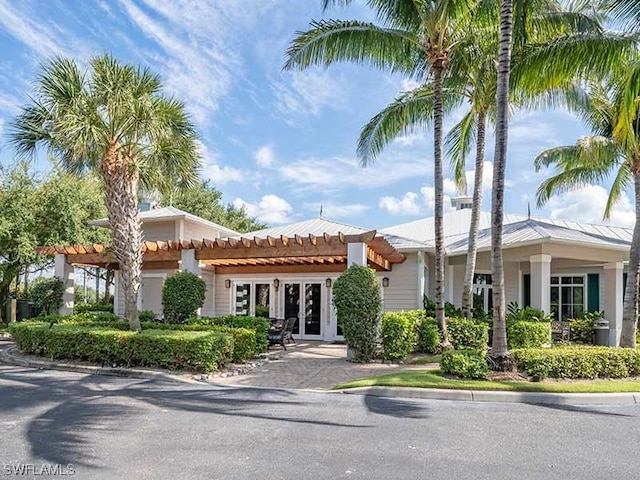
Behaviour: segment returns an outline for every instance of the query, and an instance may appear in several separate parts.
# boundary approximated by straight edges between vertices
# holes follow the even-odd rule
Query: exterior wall
[[[420,265],[417,253],[406,253],[407,259],[403,263],[394,265],[391,272],[380,272],[378,277],[389,277],[389,286],[384,289],[384,307],[385,311],[390,311],[409,310],[422,308],[422,302],[419,298],[420,290],[418,271]]]
[[[214,239],[220,237],[220,232],[216,229],[207,227],[185,220],[183,223],[183,230],[182,234],[184,239],[194,239],[201,240],[205,238],[208,239]]]
[[[142,227],[144,240],[152,241],[157,240],[179,240],[175,221],[167,221],[165,222],[157,222],[143,223]]]
[[[215,316],[215,294],[217,290],[215,283],[215,276],[213,272],[209,270],[201,269],[201,278],[205,281],[206,287],[205,299],[204,304],[201,310],[201,316],[206,317],[210,317]]]
[[[116,273],[116,284],[115,289],[116,291],[114,301],[114,313],[120,316],[124,316],[124,293],[120,279],[120,275],[118,271]],[[146,278],[161,278],[165,280],[179,270],[175,269],[167,269],[165,270],[148,270],[142,272],[142,283],[143,285]],[[156,292],[153,299],[148,299],[146,303],[149,304],[156,300],[161,302],[162,295],[162,291],[161,289]],[[139,291],[138,306],[139,310],[144,310],[146,309],[142,302],[141,296],[142,290],[142,286]]]

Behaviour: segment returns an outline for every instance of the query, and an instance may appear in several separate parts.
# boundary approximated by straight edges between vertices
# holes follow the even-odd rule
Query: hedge
[[[104,304],[106,303],[95,303],[91,304],[74,304],[74,313],[97,312],[106,312],[113,313],[114,306],[110,303]]]
[[[473,378],[477,379],[486,377],[489,371],[484,351],[476,349],[463,349],[459,350],[447,349],[442,354],[440,364],[441,370],[445,373],[457,376],[463,378]]]
[[[416,322],[408,315],[403,312],[388,312],[382,315],[381,322],[381,336],[383,348],[383,358],[388,360],[405,358],[414,348],[417,342],[416,327]]]
[[[244,328],[254,330],[256,334],[255,340],[256,344],[255,353],[260,353],[267,352],[269,344],[268,337],[270,325],[269,321],[265,318],[259,317],[226,315],[228,316],[212,317],[190,318],[187,324],[194,325],[216,325],[237,328]]]
[[[124,331],[100,327],[87,327],[68,325],[53,325],[43,322],[21,322],[10,325],[10,331],[20,350],[26,353],[33,353],[57,359],[84,360],[97,363],[172,369],[179,369],[210,372],[226,364],[232,359],[234,337],[226,333],[206,331],[152,330],[140,332]]]
[[[509,324],[507,329],[508,349],[519,348],[539,348],[551,343],[551,327],[550,323],[545,323],[533,321],[516,321]]]
[[[447,329],[450,341],[452,345],[456,350],[467,349],[475,349],[486,350],[488,342],[488,325],[484,323],[473,321],[475,320],[460,318],[451,318],[447,324]]]
[[[519,368],[530,375],[542,378],[548,377],[557,378],[619,378],[640,375],[640,351],[631,349],[607,347],[573,346],[567,347],[532,349],[516,349],[511,352]]]
[[[417,333],[417,340],[416,351],[423,353],[428,353],[432,354],[437,353],[440,343],[440,334],[435,319],[428,317],[418,323],[416,327]]]
[[[77,313],[70,315],[59,315],[57,314],[45,316],[38,319],[48,323],[69,326],[76,326],[99,327],[111,328],[121,330],[129,330],[129,324],[115,314],[107,312],[85,312],[83,313]]]
[[[184,323],[192,316],[196,314],[197,310],[203,306],[205,300],[206,288],[205,280],[190,272],[186,271],[182,271],[176,273],[167,279],[164,283],[162,291],[162,297],[163,313],[165,321],[169,323]]]

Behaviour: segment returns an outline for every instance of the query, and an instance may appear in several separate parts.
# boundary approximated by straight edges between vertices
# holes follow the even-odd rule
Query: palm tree
[[[444,96],[443,79],[451,60],[452,53],[456,46],[467,34],[474,10],[480,0],[368,0],[367,4],[375,10],[381,25],[358,21],[330,21],[312,22],[309,31],[298,33],[287,53],[289,57],[284,67],[302,69],[314,65],[327,65],[340,61],[350,61],[361,64],[369,64],[390,71],[397,71],[416,77],[423,83],[431,83],[433,88],[434,168],[435,210],[434,214],[435,232],[435,288],[436,318],[441,332],[443,345],[449,345],[444,314],[444,253],[443,206],[443,109]],[[323,0],[324,7],[335,4],[349,5],[353,0]],[[365,166],[369,163],[362,161]]]
[[[109,55],[92,58],[89,71],[82,71],[72,59],[56,58],[43,67],[30,105],[24,107],[12,126],[12,140],[19,154],[34,155],[39,146],[45,146],[65,170],[79,174],[89,171],[99,172],[105,186],[105,197],[112,234],[113,252],[119,264],[125,299],[125,315],[132,330],[140,330],[137,309],[137,299],[140,283],[142,258],[141,253],[142,236],[139,217],[137,196],[139,186],[164,190],[179,184],[189,186],[196,180],[200,161],[196,146],[196,134],[182,103],[161,93],[161,83],[159,77],[144,69],[122,64]]]
[[[552,195],[595,183],[601,183],[614,174],[604,214],[605,219],[609,218],[616,203],[627,189],[633,188],[635,193],[636,221],[633,232],[623,310],[623,320],[620,347],[636,348],[636,336],[638,312],[638,287],[640,283],[640,125],[638,100],[640,96],[640,69],[632,70],[627,63],[621,67],[624,76],[606,85],[591,85],[589,101],[583,106],[581,116],[594,133],[579,139],[575,145],[552,148],[541,153],[535,160],[536,171],[549,167],[555,168],[555,174],[540,185],[537,194],[538,205],[543,206]],[[630,95],[637,100],[630,106],[625,103],[625,98]],[[625,116],[633,119],[631,123],[626,123]]]

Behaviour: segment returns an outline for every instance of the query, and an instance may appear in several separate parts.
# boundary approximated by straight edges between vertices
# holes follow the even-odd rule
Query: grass
[[[421,365],[433,363],[440,363],[441,357],[442,356],[438,354],[436,355],[427,355],[416,358],[411,361],[410,364],[415,365]]]
[[[571,393],[603,393],[626,392],[640,392],[640,379],[615,380],[599,379],[601,380],[529,382],[475,380],[459,380],[446,377],[438,370],[414,370],[369,377],[334,386],[333,389],[344,389],[371,386],[385,386],[449,389],[503,391],[526,392]]]

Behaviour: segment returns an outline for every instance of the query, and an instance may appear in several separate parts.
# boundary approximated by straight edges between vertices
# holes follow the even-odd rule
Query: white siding
[[[504,262],[504,272],[505,294],[505,304],[507,305],[511,302],[517,302],[521,307],[522,303],[520,297],[520,283],[522,280],[519,274],[519,262]]]
[[[214,303],[215,305],[215,291],[217,290],[214,285],[215,281],[215,275],[210,271],[201,269],[201,277],[205,282],[206,286],[205,301],[203,306],[201,310],[201,316],[206,317],[210,317],[215,316]],[[224,290],[224,284],[223,287]]]
[[[177,240],[176,223],[175,221],[168,221],[164,222],[159,222],[143,223],[142,227],[144,240],[150,241],[161,240]]]
[[[196,223],[185,220],[184,225],[183,239],[194,239],[201,240],[205,238],[208,239],[214,239],[220,237],[219,232],[217,229],[200,225]]]
[[[417,309],[422,307],[421,302],[418,301],[418,258],[417,253],[406,253],[407,259],[403,263],[393,265],[392,271],[388,272],[380,272],[379,277],[389,277],[389,286],[384,289],[384,307],[385,311],[393,311]]]
[[[225,287],[225,279],[231,279],[232,277],[228,275],[220,275],[216,274],[214,278],[214,316],[226,315],[231,313],[230,294],[231,296],[230,289]]]
[[[453,272],[453,298],[447,298],[447,301],[453,303],[456,307],[460,308],[461,306],[463,286],[464,284],[464,278],[466,266],[464,265],[454,265],[447,268],[446,274]],[[449,279],[448,276],[445,280],[446,290],[450,289],[449,288]]]

